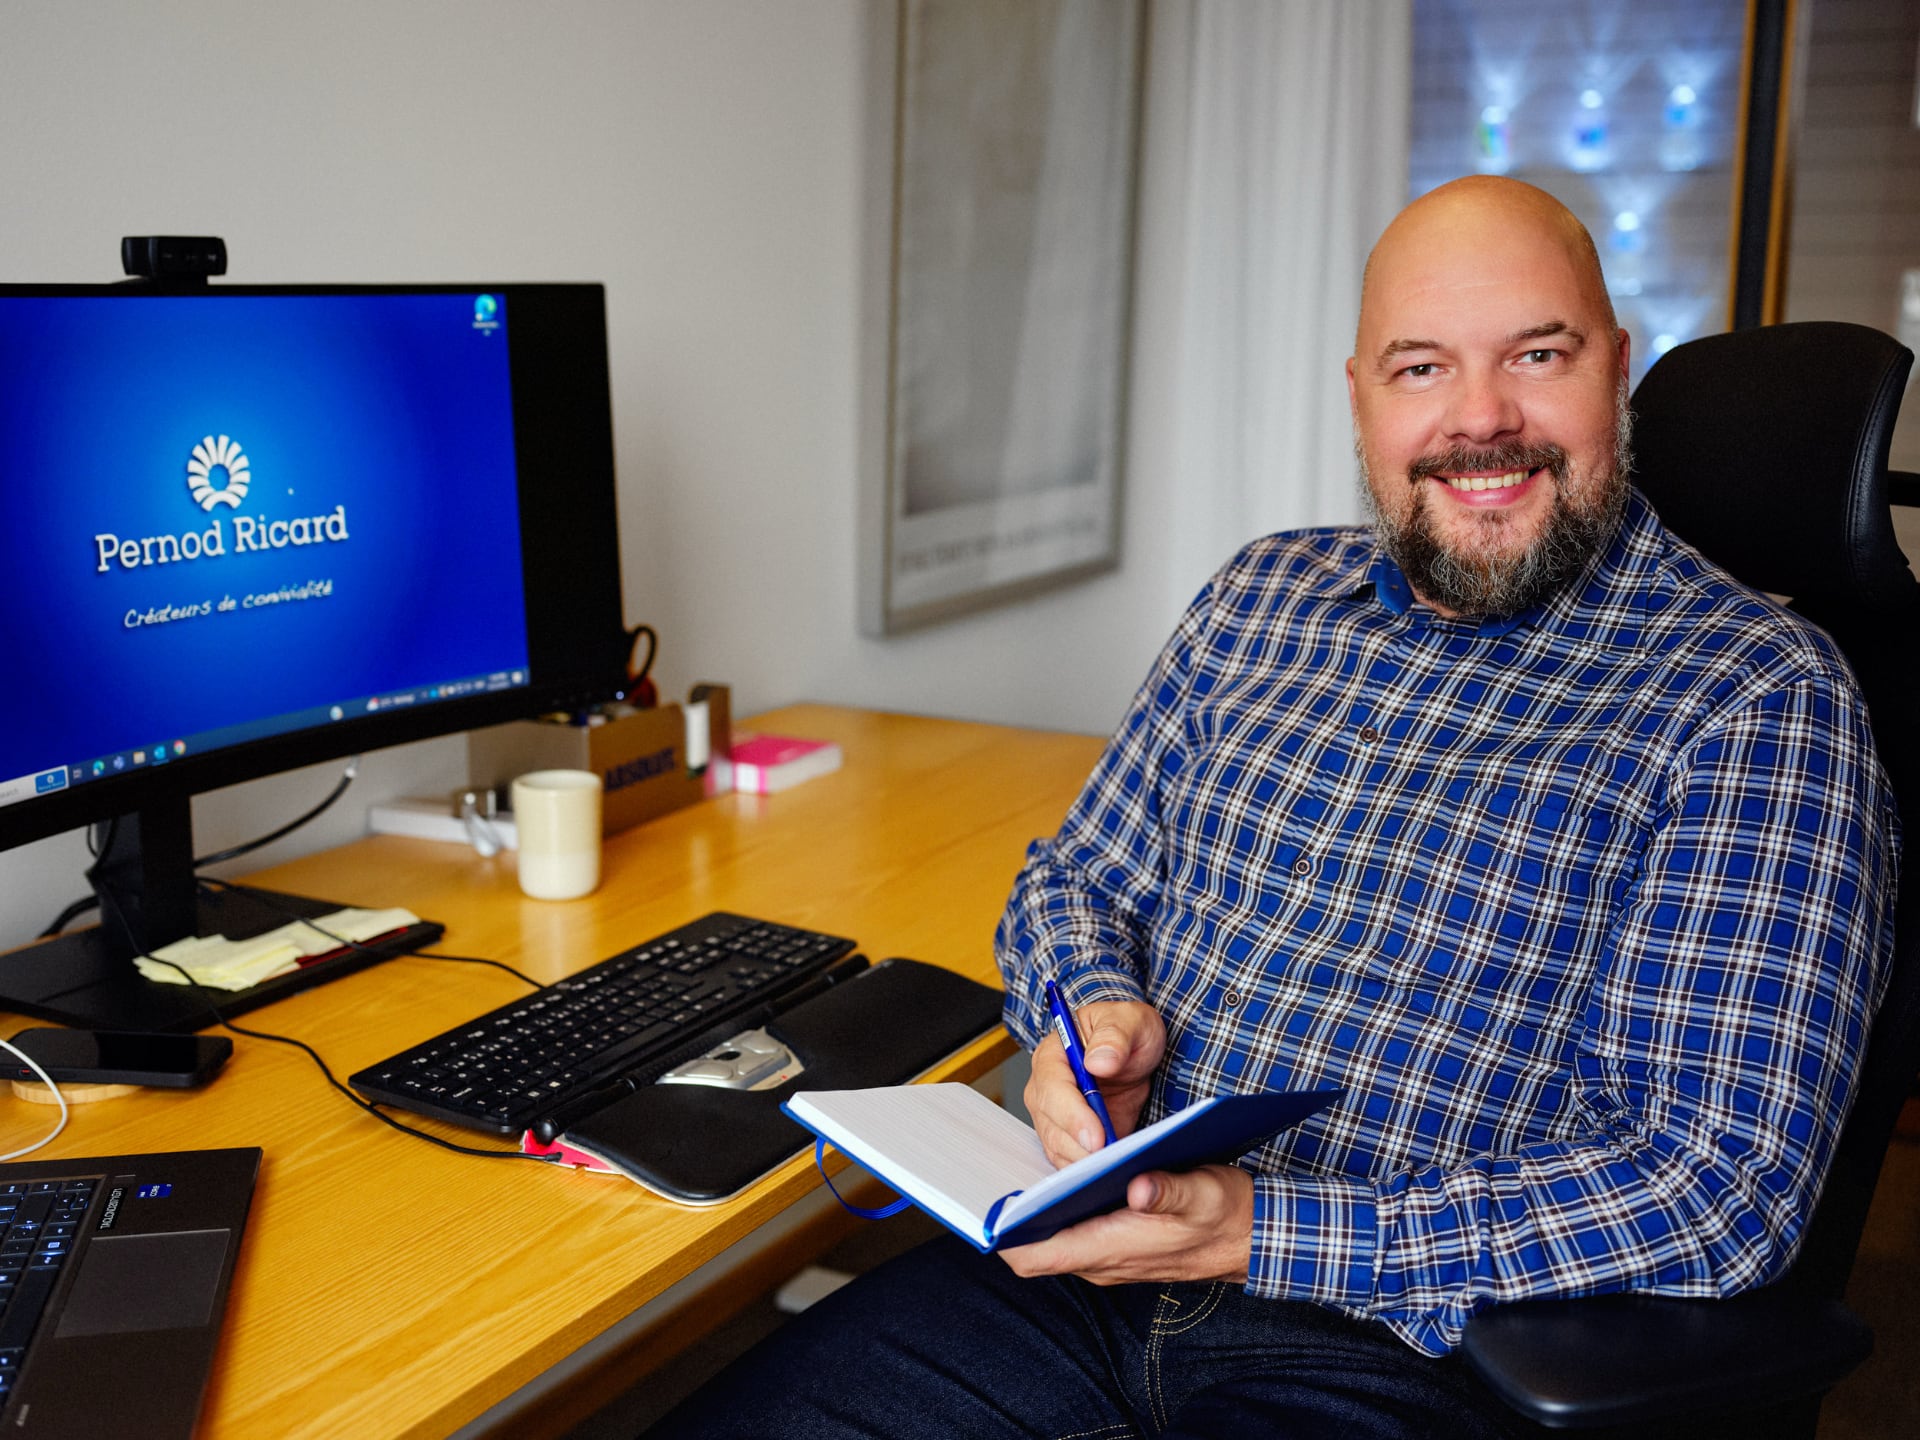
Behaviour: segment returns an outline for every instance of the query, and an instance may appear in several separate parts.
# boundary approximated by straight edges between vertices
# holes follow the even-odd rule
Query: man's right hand
[[[1101,1001],[1074,1010],[1074,1021],[1082,1040],[1088,1072],[1097,1080],[1117,1135],[1131,1134],[1147,1097],[1150,1079],[1165,1050],[1165,1028],[1152,1006],[1136,1001]],[[1101,1123],[1081,1094],[1059,1038],[1051,1029],[1033,1053],[1031,1076],[1023,1095],[1038,1138],[1056,1167],[1063,1166],[1105,1145]]]

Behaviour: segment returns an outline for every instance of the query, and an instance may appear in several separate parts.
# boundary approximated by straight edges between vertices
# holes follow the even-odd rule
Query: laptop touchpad
[[[156,1234],[94,1237],[82,1259],[81,1268],[59,1320],[55,1336],[65,1337],[201,1327],[210,1322],[231,1231],[224,1228]]]

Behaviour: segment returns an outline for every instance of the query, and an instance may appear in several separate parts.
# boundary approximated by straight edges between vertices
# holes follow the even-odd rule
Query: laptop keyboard
[[[369,1098],[471,1127],[515,1134],[613,1081],[677,1058],[713,1030],[790,994],[855,948],[851,940],[717,911],[695,922],[621,952],[542,990],[462,1024],[350,1077],[351,1085]]]
[[[0,1400],[8,1394],[77,1236],[99,1181],[93,1179],[24,1181],[0,1186],[0,1222],[6,1226],[0,1241]]]

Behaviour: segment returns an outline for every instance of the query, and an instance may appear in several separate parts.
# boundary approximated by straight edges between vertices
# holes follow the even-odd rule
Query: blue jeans
[[[1506,1437],[1526,1433],[1456,1360],[1424,1358],[1377,1324],[1357,1322],[1308,1304],[1253,1299],[1228,1283],[1146,1284],[1100,1288],[1072,1278],[1020,1279],[1000,1260],[944,1236],[879,1268],[809,1309],[705,1387],[650,1432],[651,1440],[773,1440],[912,1440],[916,1437],[1020,1437],[1024,1440],[1143,1440],[1147,1437],[1383,1437]]]

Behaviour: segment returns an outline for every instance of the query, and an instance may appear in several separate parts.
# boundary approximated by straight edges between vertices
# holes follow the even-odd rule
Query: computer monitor
[[[0,1008],[93,1028],[197,1029],[211,1018],[195,992],[142,979],[130,957],[190,934],[252,935],[354,899],[267,899],[210,891],[195,880],[189,799],[196,793],[319,761],[606,699],[625,678],[604,297],[597,285],[211,286],[175,294],[130,286],[64,287],[0,285],[0,709],[0,850],[94,822],[110,822],[122,884],[104,897],[101,926],[0,956]],[[353,951],[225,999],[229,1014],[370,962]]]

